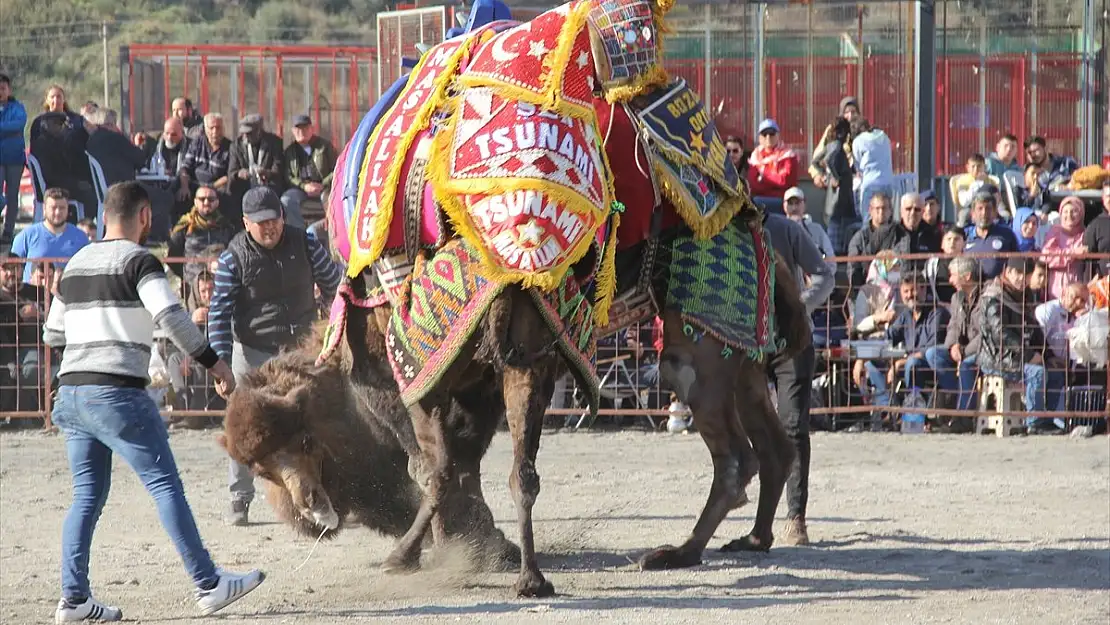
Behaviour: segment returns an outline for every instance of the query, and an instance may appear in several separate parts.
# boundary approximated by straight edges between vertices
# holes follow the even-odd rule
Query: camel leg
[[[502,385],[508,423],[513,443],[513,464],[510,474],[510,487],[517,510],[520,536],[521,562],[520,575],[513,588],[521,597],[546,597],[554,594],[553,585],[545,579],[538,566],[535,550],[532,517],[532,509],[540,491],[540,479],[535,466],[542,430],[544,412],[553,390],[553,380],[546,367],[535,365],[526,367],[504,366]]]
[[[434,534],[443,535],[442,518],[438,513],[452,488],[455,470],[451,449],[447,442],[445,421],[450,404],[450,398],[441,398],[438,402],[429,397],[410,409],[414,431],[422,453],[424,466],[429,468],[427,482],[420,507],[411,527],[399,541],[381,567],[388,573],[418,569],[422,545],[430,527],[435,523]]]
[[[705,548],[718,526],[743,497],[743,487],[755,471],[753,454],[737,412],[736,397],[732,390],[737,365],[721,359],[719,344],[706,337],[696,344],[682,337],[675,349],[671,349],[672,342],[665,351],[661,372],[670,380],[681,400],[690,406],[695,426],[710,452],[714,469],[714,475],[707,501],[689,538],[679,547],[665,545],[644,555],[639,563],[642,570],[672,569],[694,566],[700,563]]]
[[[773,543],[773,521],[795,454],[795,449],[782,424],[771,400],[765,380],[761,380],[756,388],[755,375],[742,375],[738,381],[738,392],[745,392],[753,409],[741,412],[741,421],[750,438],[759,462],[760,491],[755,524],[749,535],[722,546],[722,551],[768,551]]]

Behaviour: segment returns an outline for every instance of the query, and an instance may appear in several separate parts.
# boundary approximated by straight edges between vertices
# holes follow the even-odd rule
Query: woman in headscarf
[[[1048,299],[1056,299],[1061,296],[1066,286],[1081,279],[1080,270],[1084,265],[1084,261],[1076,259],[1075,255],[1087,253],[1087,249],[1083,242],[1084,232],[1084,206],[1081,200],[1074,196],[1068,196],[1059,206],[1060,221],[1050,228],[1046,236],[1042,250],[1044,254],[1043,259],[1049,270]]]
[[[1040,224],[1040,220],[1033,208],[1027,207],[1019,207],[1015,212],[1015,218],[1011,223],[1011,227],[1018,242],[1018,251],[1023,252],[1027,252],[1038,251],[1036,237]]]

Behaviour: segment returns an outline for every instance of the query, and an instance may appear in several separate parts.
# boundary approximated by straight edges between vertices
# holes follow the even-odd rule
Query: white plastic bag
[[[1101,368],[1107,366],[1107,345],[1110,332],[1110,321],[1107,309],[1095,309],[1079,317],[1067,334],[1072,355],[1081,362]]]
[[[150,388],[161,388],[168,387],[171,382],[167,366],[156,345],[151,351],[150,361],[148,367],[148,375],[151,381],[149,385]]]

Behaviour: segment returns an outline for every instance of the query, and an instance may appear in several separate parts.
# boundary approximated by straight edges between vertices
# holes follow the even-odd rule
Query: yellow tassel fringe
[[[695,238],[703,240],[711,238],[720,232],[734,216],[746,206],[746,196],[728,197],[721,201],[714,212],[709,217],[703,217],[692,202],[679,189],[682,183],[674,178],[670,170],[663,165],[656,162],[653,166],[661,184],[663,194],[671,203],[679,215],[694,233]]]

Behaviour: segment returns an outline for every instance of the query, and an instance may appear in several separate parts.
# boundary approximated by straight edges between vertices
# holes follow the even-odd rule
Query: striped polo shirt
[[[192,321],[168,282],[161,263],[145,248],[129,240],[116,239],[90,244],[78,251],[67,264],[56,295],[52,301],[43,334],[46,344],[64,350],[58,378],[61,385],[82,385],[91,384],[145,388],[149,382],[148,369],[155,325],[160,326],[177,346],[206,367],[214,366],[218,359],[204,335]]]

